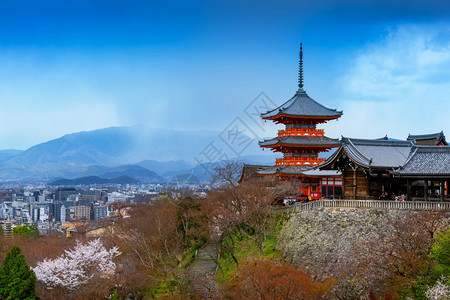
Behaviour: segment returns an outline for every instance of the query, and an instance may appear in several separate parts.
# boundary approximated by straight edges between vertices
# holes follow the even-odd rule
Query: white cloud
[[[387,134],[391,137],[404,138],[410,133],[430,133],[442,130],[450,136],[450,126],[448,121],[450,113],[450,25],[444,24],[433,25],[404,25],[389,30],[385,37],[365,47],[354,56],[353,65],[341,80],[343,88],[343,99],[340,108],[344,109],[344,115],[337,126],[333,124],[328,131],[331,136],[338,133],[347,136],[374,138]]]

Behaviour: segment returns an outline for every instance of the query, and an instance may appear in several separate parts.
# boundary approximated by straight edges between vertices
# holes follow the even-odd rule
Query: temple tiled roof
[[[303,172],[307,170],[311,169],[311,166],[302,166],[298,165],[296,166],[292,165],[288,165],[282,166],[274,165],[276,166],[268,166],[262,167],[256,171],[260,175],[303,175]]]
[[[450,147],[430,146],[415,146],[410,157],[403,166],[392,173],[402,176],[420,176],[424,175],[437,176],[450,176]]]
[[[289,165],[281,166],[276,165],[274,166],[265,166],[261,167],[256,171],[260,175],[301,175],[313,177],[323,177],[340,176],[341,172],[334,170],[320,170],[314,167],[310,166]]]
[[[274,109],[261,114],[262,119],[274,118],[280,115],[292,116],[297,117],[315,117],[336,118],[342,116],[342,111],[338,111],[335,109],[330,109],[320,104],[308,96],[306,92],[300,89],[292,98],[280,106]]]
[[[412,141],[402,141],[388,140],[387,138],[371,140],[367,139],[355,139],[342,137],[341,143],[341,147],[318,168],[325,168],[330,165],[339,157],[344,153],[356,164],[366,168],[397,168],[403,165],[409,157],[411,153],[411,150],[414,145]]]
[[[323,177],[327,176],[329,177],[336,176],[340,176],[343,174],[339,171],[335,170],[322,170],[315,168],[313,169],[311,169],[304,172],[305,175],[310,176],[314,176]]]
[[[284,137],[276,137],[271,139],[260,141],[259,144],[262,147],[267,147],[279,145],[285,145],[300,146],[298,145],[307,146],[327,146],[336,147],[340,145],[339,140],[337,139],[333,139],[323,136],[319,137],[301,136],[286,136]]]
[[[244,182],[242,181],[247,180],[253,178],[257,176],[257,170],[263,167],[266,167],[263,165],[245,164],[244,164],[239,182]]]
[[[438,133],[429,134],[417,135],[413,135],[409,134],[407,140],[414,141],[417,143],[415,144],[424,145],[435,146],[441,143],[441,141],[444,145],[448,145],[445,138],[443,131],[442,131]]]
[[[440,137],[444,137],[444,134],[442,130],[441,132],[437,133],[427,134],[417,135],[413,135],[409,134],[407,140],[414,140],[431,139],[439,139]]]

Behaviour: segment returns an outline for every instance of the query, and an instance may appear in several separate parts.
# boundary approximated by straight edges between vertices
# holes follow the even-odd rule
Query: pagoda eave
[[[306,121],[309,120],[317,124],[320,123],[325,123],[328,121],[340,118],[341,116],[342,115],[328,116],[319,116],[295,115],[281,114],[277,114],[277,115],[270,117],[262,117],[263,120],[269,120],[273,121],[278,124],[281,123],[283,124],[293,122],[297,122],[300,120]]]
[[[333,148],[339,147],[340,145],[341,144],[325,145],[301,145],[283,144],[277,144],[273,145],[265,145],[267,146],[260,145],[261,148],[269,148],[273,151],[278,151],[282,150],[281,147],[291,150],[296,149],[300,148],[298,147],[312,149],[316,149],[319,151],[327,151]]]

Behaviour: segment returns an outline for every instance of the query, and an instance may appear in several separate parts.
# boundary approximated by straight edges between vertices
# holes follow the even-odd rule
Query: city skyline
[[[18,1],[7,1],[0,4],[0,104],[0,149],[23,149],[69,133],[108,127],[141,124],[156,128],[223,131],[262,91],[278,106],[292,97],[297,87],[297,76],[299,43],[303,41],[305,89],[312,98],[329,107],[345,111],[341,120],[326,125],[326,132],[331,137],[346,136],[372,138],[388,135],[394,138],[404,138],[408,135],[443,131],[449,133],[450,128],[441,112],[450,109],[447,92],[450,87],[450,7],[440,2],[374,1],[362,4],[357,1],[323,1],[319,4],[309,4],[305,1],[257,2],[228,2],[226,6],[213,2],[195,2],[171,1],[164,4],[142,1],[123,2],[83,1],[73,3]],[[249,124],[259,137],[271,136],[275,127],[261,131],[253,124]]]

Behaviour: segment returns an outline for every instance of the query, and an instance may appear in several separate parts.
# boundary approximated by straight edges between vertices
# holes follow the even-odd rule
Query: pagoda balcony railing
[[[324,129],[304,128],[288,128],[290,129],[278,130],[278,137],[291,136],[324,136]]]
[[[276,161],[276,165],[303,165],[310,166],[317,165],[325,161],[325,158],[321,158],[301,157],[285,157],[283,158],[277,158]]]

